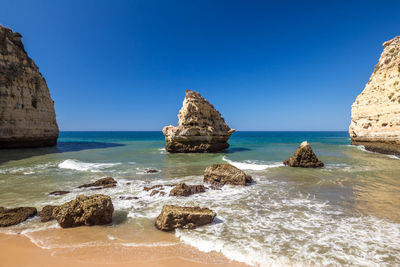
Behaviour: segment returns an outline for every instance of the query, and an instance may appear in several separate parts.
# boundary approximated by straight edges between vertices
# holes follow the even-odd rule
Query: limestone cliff
[[[183,105],[178,116],[179,121],[177,127],[171,126],[164,127],[163,131],[166,141],[166,149],[168,152],[179,153],[187,153],[191,152],[195,153],[204,152],[217,152],[229,148],[228,139],[235,130],[230,128],[225,122],[220,113],[205,99],[198,93],[187,89]]]
[[[22,36],[18,33],[11,30],[0,25],[0,148],[21,147],[34,147],[55,145],[58,137],[59,132],[54,107],[54,103],[51,98],[46,82],[33,61],[27,54],[21,41]]]
[[[356,99],[352,106],[352,111],[351,124],[349,128],[350,136],[352,140],[352,144],[363,145],[369,150],[382,153],[393,154],[400,155],[400,57],[400,36],[399,36],[383,44],[384,49],[378,62],[367,84],[363,91]]]

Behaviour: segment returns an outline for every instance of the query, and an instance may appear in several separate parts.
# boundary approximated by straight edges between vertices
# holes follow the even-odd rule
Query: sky
[[[40,1],[0,0],[0,23],[22,34],[25,49],[38,66],[47,83],[54,101],[59,126],[61,131],[80,130],[126,131],[133,130],[161,130],[164,126],[177,123],[177,115],[188,88],[199,92],[219,110],[230,127],[240,130],[279,131],[347,131],[350,121],[352,103],[365,86],[382,51],[382,43],[400,34],[400,1],[252,1],[182,0],[106,1],[96,0]]]

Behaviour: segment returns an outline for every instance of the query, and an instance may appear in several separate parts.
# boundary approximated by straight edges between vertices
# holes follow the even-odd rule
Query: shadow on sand
[[[8,149],[0,149],[0,164],[13,160],[19,160],[31,157],[43,155],[48,154],[61,153],[70,152],[74,152],[91,149],[101,149],[114,147],[125,146],[124,144],[113,143],[91,142],[58,142],[56,146],[51,147],[33,148]]]

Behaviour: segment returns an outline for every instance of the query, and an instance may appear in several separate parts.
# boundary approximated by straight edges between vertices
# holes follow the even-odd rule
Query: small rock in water
[[[154,195],[158,194],[162,196],[164,196],[166,193],[162,191],[157,190],[153,190],[150,194],[150,196],[154,196]]]
[[[205,187],[202,185],[187,185],[184,183],[179,183],[171,190],[169,196],[188,196],[193,194],[205,192]]]
[[[70,191],[64,191],[60,190],[62,191],[54,191],[49,193],[49,195],[54,195],[55,196],[62,195],[70,193]]]
[[[246,185],[252,182],[252,176],[248,175],[241,170],[232,165],[228,164],[213,164],[207,168],[204,172],[204,182],[212,184],[221,185],[229,184],[234,185]]]
[[[177,184],[167,184],[163,185],[160,184],[156,185],[149,187],[146,186],[142,189],[145,191],[149,191],[153,189],[158,188],[163,189],[164,186],[171,187],[175,186]]]
[[[154,169],[146,169],[145,172],[148,173],[155,173],[160,172],[158,170]]]
[[[6,208],[0,207],[0,227],[5,227],[15,225],[20,223],[26,220],[31,217],[36,216],[37,212],[36,208],[32,207],[21,207],[8,209]]]
[[[47,222],[56,218],[53,217],[53,210],[58,206],[48,205],[47,205],[42,208],[42,209],[38,214],[41,218],[41,222]]]
[[[119,199],[124,200],[133,200],[140,199],[138,197],[134,196],[120,196]]]
[[[99,189],[115,187],[117,183],[112,177],[107,177],[98,180],[92,183],[86,184],[84,184],[78,187],[79,188],[85,188],[92,187],[96,187],[96,188],[92,190],[97,190]]]
[[[81,226],[101,225],[108,224],[112,222],[112,216],[114,209],[112,202],[110,197],[105,195],[98,194],[90,196],[79,195],[76,199],[54,208],[53,212],[53,216],[58,222],[61,227],[65,228]]]
[[[217,213],[207,208],[193,207],[183,207],[171,205],[165,205],[156,220],[155,225],[159,230],[166,231],[171,231],[177,228],[190,229],[196,228],[196,227],[212,223]]]
[[[287,165],[293,167],[314,168],[319,168],[324,166],[324,163],[317,158],[311,147],[307,141],[303,141],[300,145],[292,157],[289,158],[284,161],[284,165]]]

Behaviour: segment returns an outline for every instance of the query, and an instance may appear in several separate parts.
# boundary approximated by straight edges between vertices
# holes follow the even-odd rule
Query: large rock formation
[[[55,116],[54,103],[51,98],[47,85],[38,68],[33,61],[27,54],[21,41],[22,36],[16,32],[15,33],[10,29],[0,26],[0,148],[23,147],[34,147],[55,145],[58,137],[59,131]]]
[[[177,128],[171,125],[163,128],[163,132],[166,140],[166,149],[168,152],[179,153],[217,152],[229,148],[228,139],[235,130],[230,128],[225,122],[220,113],[205,99],[197,92],[186,90],[186,95],[181,109],[178,116],[179,120]]]
[[[159,230],[167,231],[171,231],[177,228],[191,229],[207,224],[212,223],[217,213],[207,208],[193,207],[183,207],[171,205],[166,205],[162,207],[162,211],[156,220],[155,225]]]
[[[246,185],[252,182],[252,176],[248,175],[241,170],[232,165],[228,164],[213,164],[205,169],[204,174],[204,182],[212,184],[221,185],[229,184],[234,185]]]
[[[90,196],[79,195],[76,199],[54,208],[52,215],[57,221],[61,227],[66,228],[87,225],[85,226],[97,225],[101,225],[108,224],[112,222],[112,216],[114,209],[112,202],[110,197],[105,195],[98,194]]]
[[[288,165],[292,167],[314,168],[319,168],[324,166],[324,163],[317,158],[311,147],[307,141],[303,141],[298,148],[294,154],[294,155],[284,161],[284,165]]]
[[[15,225],[20,223],[26,220],[31,217],[36,216],[37,212],[36,208],[32,207],[21,207],[9,209],[1,207],[0,208],[0,227],[5,227]]]
[[[400,35],[383,44],[384,49],[378,62],[366,86],[362,92],[356,99],[352,106],[351,113],[352,111],[351,122],[349,129],[350,136],[353,144],[358,145],[364,145],[366,149],[377,152],[383,153],[400,155]]]

